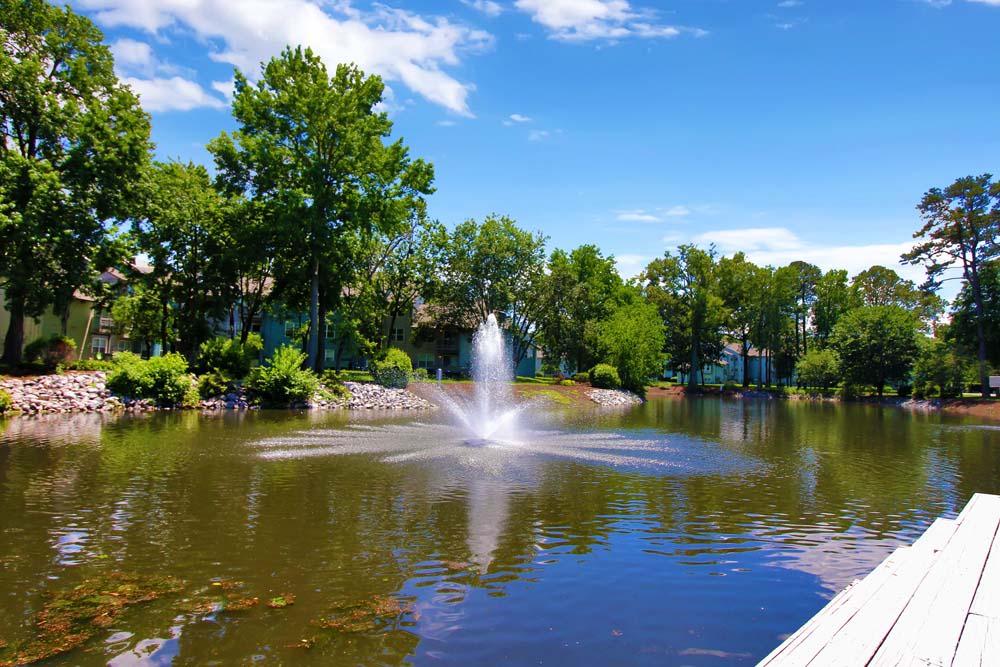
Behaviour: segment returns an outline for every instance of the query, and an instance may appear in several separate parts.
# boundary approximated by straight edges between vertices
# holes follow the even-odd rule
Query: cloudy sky
[[[227,109],[234,67],[254,77],[261,63],[289,44],[309,45],[329,63],[351,61],[383,77],[390,88],[386,106],[413,153],[435,163],[438,191],[431,199],[431,214],[449,225],[493,212],[510,214],[523,226],[545,232],[554,248],[593,242],[616,256],[626,276],[679,242],[714,243],[725,254],[743,248],[756,262],[780,264],[799,259],[856,272],[873,263],[893,264],[920,223],[913,207],[926,189],[968,174],[1000,171],[1000,0],[425,0],[69,0],[104,30],[121,76],[135,88],[152,117],[159,156],[211,163],[203,145],[222,130],[234,128]]]

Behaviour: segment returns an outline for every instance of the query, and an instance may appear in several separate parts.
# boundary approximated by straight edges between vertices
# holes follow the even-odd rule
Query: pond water
[[[1000,493],[1000,427],[873,406],[699,399],[655,400],[634,409],[546,413],[522,432],[523,445],[493,445],[465,440],[440,411],[402,418],[350,417],[337,413],[163,414],[115,418],[87,416],[0,420],[0,642],[0,664],[32,645],[41,616],[77,585],[101,587],[111,577],[169,576],[177,579],[172,591],[99,617],[81,645],[46,662],[52,665],[473,665],[714,665],[755,663],[855,577],[864,575],[898,545],[912,541],[938,516],[954,516],[975,492]]]

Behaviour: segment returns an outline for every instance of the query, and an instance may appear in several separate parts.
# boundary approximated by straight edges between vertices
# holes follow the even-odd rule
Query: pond
[[[912,541],[938,516],[954,516],[975,492],[1000,493],[1000,427],[876,406],[694,399],[656,400],[630,410],[538,411],[518,445],[468,441],[437,412],[393,418],[335,413],[161,414],[114,418],[86,415],[0,421],[0,645],[0,664],[68,647],[46,665],[241,665],[245,664],[446,665],[488,664],[685,665],[753,664],[826,603],[837,590],[869,571],[898,545]]]

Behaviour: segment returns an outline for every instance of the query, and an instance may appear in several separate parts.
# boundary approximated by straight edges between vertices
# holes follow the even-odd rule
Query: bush
[[[576,382],[570,379],[564,379],[558,382],[559,387],[560,386],[575,386]]]
[[[272,357],[266,361],[264,365],[253,369],[247,379],[246,385],[256,396],[261,401],[269,405],[287,405],[294,402],[308,401],[316,391],[320,383],[314,372],[301,368],[307,356],[294,347],[286,345],[277,349]]]
[[[375,382],[385,387],[392,388],[406,388],[413,370],[412,363],[408,355],[398,348],[389,348],[379,353],[372,362],[371,369]]]
[[[586,383],[590,381],[589,374],[581,372],[573,375],[572,380],[576,383]]]
[[[220,371],[211,371],[200,376],[197,386],[198,395],[202,399],[208,399],[223,395],[231,390],[232,386],[232,382],[230,378]]]
[[[4,389],[0,388],[0,414],[3,414],[12,410],[13,408],[13,400],[10,394]]]
[[[105,359],[85,359],[72,362],[66,365],[66,370],[89,371],[110,371],[114,369],[115,365],[113,361]]]
[[[183,403],[192,388],[192,378],[187,372],[188,368],[187,362],[181,354],[173,353],[144,360],[132,353],[124,352],[114,356],[114,368],[108,376],[107,387],[117,394],[132,398],[143,398],[154,399],[160,406],[174,406]]]
[[[239,341],[223,337],[218,337],[204,342],[200,347],[197,361],[195,367],[198,373],[205,373],[214,371],[235,379],[242,379],[248,375],[263,346],[261,337],[257,334],[250,334],[245,345],[241,345]]]
[[[731,380],[727,380],[723,385],[722,389],[729,392],[737,390],[737,385],[735,381]]]
[[[53,368],[59,365],[68,365],[73,361],[77,343],[71,338],[57,334],[51,336],[39,338],[31,342],[25,347],[23,355],[24,360],[29,363],[39,361],[48,368]]]
[[[413,372],[412,377],[414,381],[421,382],[425,382],[429,380],[429,371],[425,368],[416,368]]]
[[[319,390],[320,394],[324,396],[328,400],[348,400],[354,395],[347,387],[342,384],[324,384]]]
[[[811,350],[796,363],[796,372],[798,379],[804,386],[826,390],[837,383],[840,376],[840,360],[838,354],[833,349],[825,349],[821,350]]]
[[[597,364],[589,371],[589,380],[591,385],[596,388],[609,389],[617,389],[621,387],[621,381],[617,370],[612,366],[608,364]]]
[[[920,351],[913,368],[913,394],[920,399],[939,395],[943,398],[961,397],[963,388],[964,374],[964,366],[963,361],[948,344],[939,339],[920,339]]]

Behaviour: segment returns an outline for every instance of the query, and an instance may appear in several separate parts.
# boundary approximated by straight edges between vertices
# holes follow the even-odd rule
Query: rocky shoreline
[[[589,389],[586,393],[587,397],[592,401],[602,406],[627,406],[640,404],[644,402],[642,398],[631,392],[624,390],[600,389]]]
[[[12,377],[0,379],[0,387],[10,395],[13,403],[11,413],[27,416],[46,414],[140,412],[173,409],[159,407],[151,399],[132,399],[115,395],[106,386],[106,371],[91,371],[20,378]],[[321,391],[310,402],[289,406],[298,409],[395,410],[427,410],[437,406],[404,389],[392,389],[369,383],[344,382],[351,394],[350,398],[333,398]],[[194,409],[204,412],[234,411],[256,409],[243,389],[217,397],[201,400]]]

